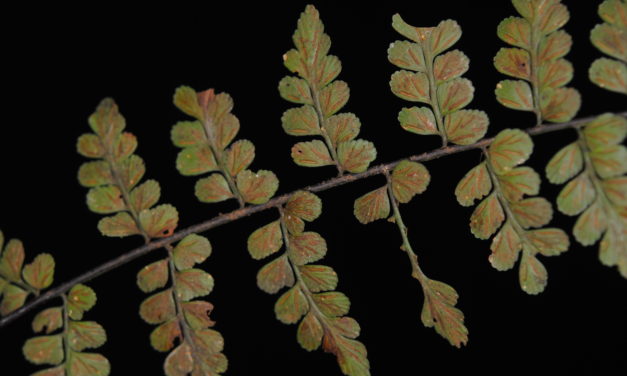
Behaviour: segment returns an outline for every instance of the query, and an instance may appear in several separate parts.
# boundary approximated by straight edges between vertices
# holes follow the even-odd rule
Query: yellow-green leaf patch
[[[203,111],[199,104],[198,98],[195,90],[190,87],[186,86],[181,86],[176,89],[173,99],[175,106],[188,115],[198,119],[203,119]]]
[[[255,172],[248,170],[243,170],[237,176],[237,187],[243,197],[244,201],[251,204],[262,204],[268,201],[275,193],[277,191],[279,182],[276,176],[272,171],[262,170]]]
[[[289,198],[285,206],[285,213],[288,215],[292,215],[307,221],[314,221],[321,213],[322,202],[319,197],[312,193],[307,191],[298,191]]]
[[[298,235],[289,235],[289,241],[288,254],[291,261],[297,265],[302,265],[320,260],[324,257],[327,251],[327,245],[325,240],[317,232],[305,232]]]
[[[442,115],[446,115],[462,108],[472,101],[474,93],[474,88],[470,80],[463,78],[456,78],[439,86],[437,90],[438,101]]]
[[[514,229],[509,220],[508,220],[493,239],[490,248],[492,252],[489,257],[489,261],[494,268],[500,271],[504,271],[513,268],[518,258],[519,253],[522,248],[522,244],[519,236]]]
[[[540,99],[540,105],[543,118],[548,121],[555,122],[563,122],[570,121],[577,113],[581,105],[581,97],[578,91],[572,88],[559,87],[555,89],[546,89],[541,92]]]
[[[470,225],[471,231],[478,239],[487,239],[498,230],[505,218],[505,214],[495,192],[493,192],[478,205],[473,212],[470,219]]]
[[[166,289],[147,298],[141,303],[139,312],[142,319],[150,324],[160,324],[176,316],[175,303],[172,294],[172,289]]]
[[[143,229],[151,238],[166,237],[171,236],[178,224],[178,213],[175,207],[168,204],[162,204],[152,209],[146,210],[139,213],[139,221]]]
[[[286,255],[282,255],[264,266],[260,269],[257,275],[257,284],[260,289],[268,293],[273,294],[285,287],[290,287],[294,285],[295,281],[294,273]]]
[[[213,309],[213,305],[205,301],[198,300],[190,302],[183,302],[181,306],[186,320],[192,329],[197,330],[208,328],[213,326],[216,323],[210,319],[209,315]]]
[[[187,147],[179,152],[176,161],[176,168],[182,175],[189,176],[199,175],[208,172],[215,171],[219,169],[218,165],[208,144],[202,144],[195,146]]]
[[[281,223],[277,220],[254,231],[249,237],[247,243],[249,254],[255,259],[262,259],[278,251],[283,244],[283,239],[280,224]]]
[[[468,172],[456,186],[455,193],[458,202],[463,206],[472,206],[476,200],[480,199],[487,195],[492,189],[492,182],[490,178],[488,170],[486,166],[486,162],[482,162]]]
[[[578,143],[574,142],[564,147],[553,156],[546,167],[546,176],[549,181],[554,184],[561,184],[567,181],[576,175],[581,171],[583,164],[583,157],[581,149]]]
[[[298,268],[299,269],[304,282],[308,289],[312,292],[317,292],[334,290],[336,288],[338,281],[337,273],[330,267],[322,265],[305,265]]]
[[[139,288],[144,292],[148,293],[163,287],[168,283],[169,271],[168,259],[158,261],[154,262],[142,268],[137,275],[137,283]]]
[[[194,298],[207,295],[210,293],[214,285],[214,280],[211,275],[200,269],[191,268],[175,273],[176,280],[175,289],[178,298],[184,301],[188,301]]]
[[[318,123],[318,118],[315,109],[309,105],[303,105],[303,106],[286,110],[281,118],[283,130],[288,134],[295,136],[301,136],[316,135],[320,134],[320,129]]]
[[[387,218],[390,212],[390,204],[387,192],[387,187],[385,186],[368,193],[355,200],[354,205],[354,215],[363,225],[374,221],[378,219]]]
[[[464,53],[458,50],[454,50],[436,57],[434,62],[433,71],[437,85],[463,75],[469,69],[469,59]]]
[[[183,148],[205,144],[207,141],[206,135],[202,125],[199,121],[178,121],[173,127],[171,131],[171,140],[175,146]]]
[[[549,201],[541,197],[534,197],[525,199],[510,205],[511,212],[516,218],[516,219],[523,228],[539,228],[549,223],[552,218],[553,210]]]
[[[31,338],[26,341],[22,349],[24,355],[27,360],[35,364],[46,364],[55,365],[60,364],[63,360],[63,341],[61,335],[54,335],[50,336],[40,336]]]
[[[23,306],[28,295],[28,293],[19,287],[12,284],[8,284],[3,291],[3,298],[0,304],[0,315],[5,316]]]
[[[195,186],[195,194],[199,201],[209,203],[219,202],[233,197],[233,195],[224,176],[218,173],[214,173],[208,177],[204,178],[198,180]]]
[[[541,91],[547,88],[557,88],[565,85],[572,80],[574,71],[572,64],[564,59],[557,59],[559,60],[552,61],[543,65],[538,68],[538,85]]]
[[[499,38],[509,44],[529,50],[531,45],[530,41],[531,37],[531,25],[525,19],[518,17],[509,17],[500,22],[497,28],[497,34]]]
[[[161,191],[159,183],[157,181],[150,179],[133,189],[130,193],[130,204],[133,208],[138,213],[155,205],[159,200]]]
[[[50,254],[44,253],[36,256],[33,262],[24,266],[22,273],[24,280],[31,286],[38,290],[40,290],[48,287],[52,284],[54,275],[55,262],[53,258]]]
[[[68,356],[69,368],[70,370],[68,375],[77,376],[107,376],[110,372],[110,363],[104,356],[94,353],[85,353],[70,351],[70,355]]]
[[[6,245],[0,259],[0,275],[6,278],[10,281],[18,282],[21,281],[21,273],[25,255],[23,243],[17,239],[11,239]]]
[[[530,81],[531,73],[531,60],[528,52],[522,49],[516,48],[501,48],[497,53],[494,59],[494,67],[500,72],[509,76]]]
[[[617,115],[607,113],[597,117],[591,122],[585,125],[583,132],[586,143],[590,149],[595,150],[607,146],[611,146],[619,144],[627,137],[627,119]]]
[[[539,193],[540,181],[540,176],[530,167],[522,166],[524,167],[516,167],[509,171],[498,176],[498,177],[502,192],[508,201],[513,202],[520,201],[524,195],[536,195]]]
[[[607,227],[607,218],[603,210],[598,198],[594,203],[589,206],[578,218],[573,229],[573,234],[578,242],[585,246],[591,245],[597,242]]]
[[[229,147],[226,151],[226,164],[228,172],[231,176],[236,176],[240,172],[248,168],[254,159],[255,157],[255,148],[252,142],[248,140],[238,140]]]
[[[126,210],[126,206],[120,190],[116,185],[106,185],[92,188],[88,191],[87,198],[87,205],[90,210],[96,213],[103,214],[108,214]]]
[[[174,347],[174,343],[176,339],[181,337],[181,330],[179,320],[174,318],[169,321],[162,324],[153,330],[150,335],[150,341],[153,348],[158,351],[165,352],[170,350]]]
[[[361,125],[360,121],[353,113],[342,113],[330,117],[324,124],[324,128],[331,141],[332,145],[336,147],[341,143],[353,140],[359,133]]]
[[[397,96],[408,101],[417,102],[430,103],[429,84],[428,79],[426,74],[419,72],[413,72],[402,70],[396,72],[391,76],[390,87],[393,93]]]
[[[319,99],[318,97],[321,110],[324,117],[327,118],[339,111],[347,102],[349,98],[349,88],[345,81],[335,81],[320,90]]]
[[[340,143],[337,149],[338,160],[343,169],[352,173],[359,173],[365,171],[371,162],[375,160],[377,153],[373,143],[362,139],[358,139]]]
[[[410,132],[422,135],[433,135],[438,134],[438,131],[435,118],[432,110],[426,107],[412,107],[410,108],[403,108],[399,113],[398,120],[402,128]]]
[[[94,187],[113,183],[113,178],[108,163],[104,161],[95,161],[91,162],[87,162],[82,164],[79,169],[78,176],[79,183],[85,187]]]
[[[63,325],[63,312],[61,307],[52,307],[44,310],[38,313],[33,320],[32,324],[32,328],[34,332],[38,333],[44,331],[47,335],[62,327]]]
[[[77,149],[78,153],[88,158],[101,158],[105,155],[105,150],[99,138],[94,134],[83,134],[78,138],[77,145]]]
[[[528,134],[518,129],[505,129],[499,133],[489,147],[488,152],[490,162],[496,173],[501,174],[510,170],[514,167],[523,163],[528,159],[532,152],[533,148],[533,144]]]
[[[572,45],[572,39],[569,34],[562,30],[559,30],[541,38],[538,50],[538,55],[539,64],[542,65],[548,62],[555,60],[564,56],[569,52]]]
[[[600,58],[594,61],[589,70],[589,74],[590,80],[599,86],[605,89],[624,94],[627,94],[627,65],[618,61],[606,58]]]
[[[425,166],[419,163],[406,160],[399,163],[394,169],[391,176],[392,191],[396,199],[402,203],[406,203],[410,201],[414,195],[419,194],[425,191],[430,181],[430,175]]]
[[[569,215],[576,215],[580,213],[588,207],[596,197],[596,192],[593,184],[586,173],[585,173],[572,180],[562,189],[557,198],[557,206],[560,212]]]
[[[313,295],[313,299],[316,305],[321,312],[325,315],[329,317],[337,317],[342,316],[348,313],[350,306],[350,302],[347,296],[341,292],[333,291],[328,292],[318,293]]]
[[[535,295],[543,291],[547,285],[548,275],[546,269],[542,263],[533,255],[529,251],[524,251],[519,269],[519,280],[522,290],[529,294]]]
[[[444,120],[444,126],[449,141],[459,145],[468,145],[474,143],[482,138],[486,133],[489,122],[488,118],[485,112],[476,110],[459,110],[446,116]]]
[[[190,234],[184,238],[177,244],[172,253],[172,258],[175,265],[178,270],[188,269],[205,261],[210,255],[212,250],[211,245],[208,239],[202,236],[195,234]]]
[[[67,310],[69,317],[75,320],[79,320],[82,319],[83,313],[91,309],[95,304],[97,299],[94,291],[89,287],[81,284],[77,284],[70,289],[67,299]]]
[[[324,330],[320,322],[315,315],[311,312],[309,312],[300,323],[297,332],[297,339],[299,343],[302,347],[308,351],[316,350],[320,346],[324,332]]]
[[[407,41],[395,41],[388,49],[388,60],[393,64],[403,69],[415,71],[425,71],[426,67],[422,50],[419,44]]]
[[[278,320],[286,324],[295,324],[304,315],[308,312],[309,308],[308,301],[298,285],[296,285],[279,297],[275,305],[275,313]]]
[[[68,340],[70,348],[76,351],[81,351],[88,348],[96,348],[102,346],[106,341],[107,337],[104,328],[99,324],[93,321],[69,321],[68,326]]]
[[[517,110],[529,111],[533,111],[533,98],[531,88],[528,83],[520,80],[503,80],[498,83],[495,90],[497,101],[506,107]]]
[[[545,256],[555,256],[567,250],[569,246],[569,242],[568,235],[563,230],[555,228],[548,228],[544,229],[541,229],[529,231],[526,234],[528,238],[540,253]]]
[[[594,26],[589,37],[594,46],[604,53],[621,61],[627,61],[627,39],[625,36],[625,31],[619,27],[605,23]]]
[[[291,155],[295,163],[301,166],[308,167],[318,167],[334,164],[327,147],[322,140],[313,140],[306,142],[300,142],[294,145],[291,150]]]
[[[603,179],[610,178],[622,175],[627,173],[627,148],[622,145],[613,145],[607,147],[599,148],[590,152],[590,156],[596,172]]]

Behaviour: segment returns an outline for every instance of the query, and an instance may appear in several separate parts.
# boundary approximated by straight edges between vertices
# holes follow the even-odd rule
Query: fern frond
[[[344,374],[352,376],[370,376],[366,347],[356,339],[360,331],[359,324],[347,315],[350,305],[349,299],[342,293],[334,291],[339,280],[333,268],[313,263],[323,258],[327,251],[326,241],[316,232],[305,232],[305,221],[309,222],[315,220],[321,213],[321,201],[315,194],[305,191],[299,191],[292,195],[285,205],[279,206],[280,219],[260,228],[251,234],[248,240],[248,250],[253,258],[262,259],[276,253],[285,245],[285,251],[260,269],[257,278],[258,287],[267,293],[274,294],[286,287],[290,289],[279,297],[275,305],[275,313],[278,320],[287,324],[295,324],[300,322],[297,332],[297,339],[303,348],[309,351],[317,350],[321,345],[323,349],[336,355],[341,369]]]
[[[590,37],[593,45],[612,58],[599,58],[594,61],[589,70],[589,76],[591,81],[602,88],[619,93],[627,94],[627,2],[624,0],[605,0],[600,4],[598,9],[600,17],[606,22],[599,24],[591,31]]]
[[[494,65],[499,72],[519,80],[504,80],[498,83],[495,92],[498,101],[506,107],[517,110],[530,111],[536,113],[536,126],[541,125],[543,120],[554,122],[567,122],[575,116],[581,105],[581,97],[576,89],[563,87],[573,79],[573,65],[563,57],[570,51],[572,43],[570,35],[559,29],[566,24],[570,16],[567,8],[558,0],[512,0],[513,5],[522,17],[508,17],[498,25],[497,34],[502,40],[516,48],[501,48],[494,59]]]
[[[232,143],[240,128],[239,120],[232,114],[233,100],[227,93],[215,94],[213,88],[198,93],[190,87],[182,86],[177,89],[174,95],[174,103],[180,110],[196,119],[196,121],[181,121],[172,128],[171,137],[174,144],[182,149],[177,156],[176,167],[182,175],[200,175],[209,172],[216,172],[209,176],[198,180],[195,189],[196,197],[202,202],[212,203],[234,198],[238,200],[241,208],[247,203],[260,204],[267,202],[278,190],[278,180],[272,171],[260,170],[256,173],[247,169],[255,158],[255,146],[250,140],[239,140]]]
[[[156,350],[165,352],[173,349],[177,340],[181,343],[167,356],[164,367],[167,376],[194,374],[220,374],[227,369],[227,360],[222,351],[224,341],[219,332],[209,328],[214,324],[206,314],[213,309],[209,302],[192,299],[210,294],[213,287],[213,277],[201,269],[192,268],[195,264],[203,262],[211,253],[211,245],[206,238],[192,233],[180,241],[176,247],[166,244],[167,258],[148,265],[138,273],[137,284],[142,291],[149,292],[165,287],[170,280],[171,287],[157,293],[144,300],[140,307],[140,315],[148,324],[160,324],[150,335],[151,344]],[[156,181],[149,180],[136,187],[143,176],[145,169],[142,159],[134,154],[137,144],[135,137],[123,131],[125,122],[116,105],[111,99],[104,99],[90,118],[90,124],[95,133],[80,136],[77,150],[83,155],[100,160],[86,163],[79,169],[79,179],[82,184],[91,188],[87,196],[87,202],[90,209],[98,213],[118,213],[100,220],[98,227],[104,236],[118,236],[141,235],[147,243],[156,238],[171,236],[178,223],[178,211],[168,203],[153,207],[159,201],[160,187]],[[193,106],[179,98],[179,105],[191,114],[206,114],[209,107],[199,108],[193,92]],[[223,150],[234,136],[234,132],[221,128],[218,139]],[[199,160],[181,162],[190,171],[199,166],[202,152],[185,154]],[[213,112],[227,113],[228,105],[211,106]],[[205,95],[200,95],[209,103],[215,103]],[[184,89],[178,93],[190,92]],[[225,122],[232,125],[238,122]]]
[[[390,87],[395,95],[407,101],[426,103],[431,107],[417,107],[403,108],[397,117],[402,128],[410,132],[422,135],[440,135],[444,147],[449,142],[460,145],[472,144],[482,138],[486,133],[489,121],[486,113],[482,111],[462,109],[472,101],[475,89],[470,81],[461,77],[469,68],[469,58],[458,49],[443,53],[457,42],[461,36],[461,28],[454,20],[445,20],[435,27],[414,27],[406,23],[397,13],[393,18],[392,25],[395,30],[412,41],[397,41],[391,44],[388,50],[388,61],[404,70],[397,71],[391,76]]]
[[[110,372],[110,362],[101,354],[90,352],[82,352],[86,349],[94,349],[104,345],[107,339],[106,332],[101,325],[93,321],[82,321],[84,313],[92,309],[96,302],[96,294],[90,287],[78,283],[62,296],[64,305],[46,309],[37,314],[33,320],[32,327],[35,333],[44,333],[45,335],[34,337],[26,341],[23,347],[23,353],[27,360],[35,364],[43,364],[55,366],[32,374],[39,376],[57,376],[61,375],[84,376],[107,376]],[[57,332],[60,328],[62,332]]]
[[[307,167],[315,167],[335,165],[340,176],[345,172],[357,173],[365,171],[376,156],[376,149],[371,142],[357,138],[361,125],[360,120],[352,113],[336,113],[344,107],[349,98],[349,87],[344,81],[335,81],[341,70],[341,62],[336,56],[328,55],[331,43],[330,38],[324,31],[324,26],[315,7],[309,4],[300,17],[293,38],[296,48],[289,51],[283,56],[284,64],[290,71],[298,74],[300,78],[285,76],[279,83],[280,96],[289,101],[303,106],[286,110],[282,117],[282,126],[287,134],[295,136],[318,136],[324,139],[296,143],[292,149],[291,156],[296,164]]]
[[[545,268],[536,257],[539,254],[546,256],[554,256],[566,251],[569,246],[568,236],[559,228],[542,228],[552,220],[553,212],[551,204],[543,197],[525,197],[539,194],[540,177],[532,168],[520,165],[528,159],[533,149],[533,144],[528,134],[518,129],[507,129],[500,132],[484,153],[486,159],[468,172],[458,184],[455,191],[458,202],[464,206],[472,206],[476,200],[481,200],[473,212],[470,221],[471,232],[479,239],[489,239],[496,233],[491,243],[489,261],[495,269],[502,271],[513,268],[522,250],[522,256],[519,268],[519,280],[522,289],[529,294],[539,294],[546,287],[548,276]]]
[[[566,184],[557,197],[557,209],[567,215],[579,217],[573,229],[573,234],[576,240],[583,245],[592,245],[601,239],[599,250],[599,257],[602,263],[608,266],[617,266],[623,277],[627,277],[627,148],[621,144],[627,135],[627,119],[611,114],[604,114],[584,126],[579,132],[578,140],[562,148],[549,162],[546,167],[547,178],[554,184]]]
[[[24,265],[25,253],[23,243],[18,239],[10,239],[5,245],[3,232],[0,230],[0,297],[2,297],[0,304],[0,315],[5,316],[18,309],[24,305],[29,294],[36,296],[40,295],[41,290],[48,288],[53,282],[55,262],[52,256],[47,253],[38,254],[31,263]]]

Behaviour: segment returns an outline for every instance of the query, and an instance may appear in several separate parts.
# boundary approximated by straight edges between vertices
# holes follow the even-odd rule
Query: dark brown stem
[[[87,282],[99,276],[115,269],[153,250],[158,249],[177,241],[192,233],[201,233],[220,226],[268,209],[277,207],[287,202],[293,192],[276,197],[264,204],[242,208],[226,213],[176,232],[170,237],[153,241],[137,248],[133,249],[70,280],[46,292],[12,313],[0,319],[0,328],[2,328],[35,308],[67,291],[76,284]],[[355,181],[384,173],[384,171],[393,169],[397,164],[406,159],[423,162],[432,160],[466,151],[485,148],[492,142],[494,138],[489,138],[470,145],[452,146],[441,148],[385,164],[374,166],[361,173],[341,176],[299,189],[314,192],[320,192]],[[563,123],[542,125],[526,130],[528,134],[533,136],[571,128],[578,128],[594,120],[597,116],[592,116]],[[627,117],[627,111],[616,113],[617,116]]]

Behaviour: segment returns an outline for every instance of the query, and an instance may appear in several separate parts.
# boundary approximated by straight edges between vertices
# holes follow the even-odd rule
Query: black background
[[[28,263],[38,252],[52,252],[57,261],[56,282],[65,281],[142,243],[140,238],[121,239],[100,237],[95,225],[101,217],[86,210],[85,193],[75,175],[83,159],[74,152],[77,137],[88,130],[86,119],[103,96],[114,97],[127,120],[127,129],[139,137],[138,153],[147,163],[147,177],[157,179],[162,185],[162,200],[179,208],[179,229],[236,208],[235,201],[211,205],[197,203],[192,191],[196,179],[179,176],[174,165],[177,151],[168,138],[172,124],[186,117],[171,105],[172,94],[179,84],[230,92],[242,127],[238,137],[253,140],[258,150],[252,169],[272,169],[280,179],[280,194],[335,176],[334,168],[304,169],[291,162],[290,147],[301,140],[284,134],[280,124],[281,113],[292,106],[279,97],[276,84],[287,72],[280,56],[292,47],[291,35],[305,3],[291,2],[249,5],[238,2],[161,6],[153,4],[138,11],[102,2],[99,7],[19,9],[5,17],[13,18],[13,26],[3,25],[3,105],[0,144],[0,227],[6,235],[25,241]],[[467,346],[457,350],[418,320],[423,298],[419,283],[410,277],[409,261],[399,249],[400,237],[395,226],[382,220],[363,227],[352,215],[353,199],[385,183],[381,176],[322,192],[323,215],[307,228],[322,233],[330,250],[322,262],[335,268],[340,278],[338,289],[351,298],[351,315],[359,321],[374,375],[417,373],[427,371],[478,371],[489,374],[511,371],[624,371],[627,348],[627,283],[616,270],[599,264],[597,246],[585,247],[575,243],[561,257],[541,258],[550,273],[546,292],[530,297],[519,289],[517,269],[499,273],[488,264],[490,242],[475,239],[467,228],[472,209],[458,206],[453,193],[457,181],[481,159],[479,151],[471,151],[426,163],[433,177],[429,190],[401,208],[423,270],[432,278],[448,283],[457,289],[471,338]],[[508,1],[467,1],[403,2],[386,1],[378,5],[320,2],[316,3],[333,43],[330,51],[341,59],[343,68],[339,78],[349,84],[352,96],[344,110],[356,113],[363,123],[360,137],[374,142],[378,150],[377,164],[440,147],[438,138],[413,135],[402,130],[395,119],[400,108],[411,105],[391,95],[388,78],[395,69],[385,58],[389,43],[402,38],[391,29],[391,16],[397,12],[413,25],[431,26],[446,18],[456,19],[464,32],[456,47],[468,55],[471,62],[468,76],[477,90],[470,108],[486,110],[491,120],[488,137],[507,127],[527,128],[533,123],[533,115],[506,109],[494,100],[493,89],[502,76],[493,68],[492,57],[504,45],[495,34],[499,21],[516,13]],[[226,340],[225,353],[230,360],[228,375],[341,375],[333,356],[319,351],[308,353],[296,344],[296,326],[281,325],[273,316],[275,298],[257,289],[254,276],[263,263],[250,258],[246,250],[247,235],[277,217],[271,210],[206,233],[215,252],[202,267],[213,274],[217,286],[207,299],[216,305],[212,317]],[[161,374],[164,355],[151,350],[148,337],[153,327],[141,321],[136,311],[145,296],[135,285],[136,271],[164,254],[159,250],[88,283],[98,292],[98,304],[85,318],[99,321],[108,331],[108,343],[99,349],[112,363],[112,375]],[[624,98],[589,84],[586,69],[601,54],[589,44],[589,30],[599,21],[596,1],[564,1],[571,8],[571,19],[564,29],[573,35],[574,46],[568,57],[574,64],[576,75],[571,85],[579,89],[584,101],[578,117],[625,109]],[[21,345],[31,334],[32,313],[0,331],[0,360],[14,369],[6,375],[21,375],[36,371],[21,357]],[[552,154],[577,136],[571,130],[534,137],[535,151],[528,164],[541,173]],[[552,224],[570,231],[575,219],[556,212]],[[560,188],[543,181],[541,194],[553,202]]]

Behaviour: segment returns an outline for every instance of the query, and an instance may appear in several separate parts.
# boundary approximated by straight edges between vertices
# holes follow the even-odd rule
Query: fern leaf
[[[44,253],[38,254],[30,264],[23,265],[26,257],[23,243],[17,239],[10,239],[5,245],[3,232],[0,230],[0,296],[2,299],[0,302],[0,315],[5,316],[18,309],[24,305],[29,294],[38,296],[41,291],[49,287],[53,283],[55,263],[54,259],[50,254]]]
[[[563,87],[571,81],[573,74],[572,64],[563,58],[569,51],[572,44],[571,36],[559,29],[569,20],[569,13],[566,7],[557,0],[542,2],[527,0],[512,0],[513,5],[522,17],[510,17],[503,20],[497,27],[497,34],[505,43],[521,48],[501,48],[494,58],[494,66],[499,72],[520,80],[504,80],[498,83],[495,92],[496,98],[503,105],[514,110],[533,111],[536,115],[536,125],[540,125],[543,120],[554,122],[565,122],[571,120],[577,113],[581,105],[581,97],[575,89]]]
[[[46,375],[50,376],[63,375],[73,375],[88,376],[92,375],[107,376],[110,372],[110,363],[102,354],[82,351],[88,349],[96,349],[105,344],[107,337],[105,330],[101,325],[93,321],[81,321],[84,313],[92,308],[96,301],[96,296],[93,290],[85,285],[77,284],[70,289],[67,295],[63,295],[64,306],[49,308],[39,313],[34,319],[32,326],[35,333],[45,332],[45,334],[28,339],[23,346],[23,354],[28,361],[35,364],[43,364],[55,366],[35,373],[35,375]]]
[[[621,144],[627,136],[627,121],[622,117],[610,114],[604,114],[584,126],[579,133],[579,140],[561,149],[549,162],[545,172],[553,184],[566,184],[557,197],[557,206],[559,211],[570,216],[579,216],[573,229],[573,234],[578,242],[584,245],[592,245],[600,240],[599,257],[602,263],[608,266],[617,266],[623,277],[627,278],[627,224],[625,213],[627,190],[627,149]]]
[[[197,181],[195,192],[197,198],[202,202],[214,203],[235,197],[242,208],[246,204],[261,204],[266,202],[275,194],[278,187],[278,180],[272,172],[261,170],[256,173],[248,169],[255,157],[255,146],[250,140],[233,141],[240,128],[239,120],[231,113],[233,106],[233,99],[226,93],[215,94],[213,88],[199,93],[189,87],[183,86],[177,89],[174,95],[174,103],[180,110],[196,119],[196,121],[182,121],[172,127],[171,136],[173,144],[183,149],[177,155],[176,167],[182,175],[200,175],[210,172],[218,172]]]
[[[554,256],[566,251],[569,246],[568,236],[561,230],[556,228],[541,228],[550,222],[553,216],[552,205],[543,197],[528,197],[539,193],[540,177],[533,169],[520,165],[527,161],[533,150],[533,144],[528,134],[518,129],[505,129],[498,134],[484,154],[487,160],[470,170],[457,186],[456,193],[459,203],[465,206],[471,206],[477,198],[482,200],[476,207],[470,219],[471,232],[479,239],[489,239],[494,235],[491,243],[489,261],[494,268],[500,271],[512,269],[523,252],[519,268],[519,277],[521,288],[529,294],[538,294],[545,289],[549,275],[535,255]],[[556,181],[570,174],[567,166],[576,167],[576,157],[570,149],[562,153],[550,163],[550,176]]]
[[[472,144],[482,138],[486,133],[489,121],[487,115],[480,110],[461,110],[473,100],[474,88],[470,81],[460,77],[468,70],[469,62],[468,56],[457,50],[441,53],[453,46],[461,36],[461,28],[454,20],[445,20],[435,27],[414,27],[406,23],[397,13],[393,18],[392,25],[395,30],[412,41],[397,41],[391,44],[388,50],[388,60],[393,64],[403,69],[394,73],[391,78],[390,86],[393,93],[404,100],[429,104],[432,108],[420,107],[403,108],[399,114],[399,121],[404,130],[423,135],[440,134],[444,146],[449,142],[460,145]]]
[[[296,164],[306,167],[319,167],[335,164],[340,175],[346,172],[356,173],[364,171],[376,157],[376,149],[372,143],[361,139],[355,140],[361,127],[359,119],[352,113],[338,113],[346,104],[350,95],[348,85],[342,81],[335,81],[341,70],[341,63],[337,57],[328,54],[331,43],[329,36],[325,32],[318,12],[312,5],[308,5],[298,21],[293,38],[296,49],[289,50],[283,57],[285,66],[292,72],[298,74],[301,78],[286,76],[279,83],[280,96],[291,102],[303,104],[303,106],[286,110],[282,117],[282,126],[286,133],[295,136],[321,136],[323,140],[315,140],[307,142],[299,142],[293,146],[291,156]]]
[[[304,232],[304,221],[313,221],[321,214],[321,200],[312,193],[300,190],[291,196],[285,205],[280,208],[280,219],[256,230],[248,239],[248,250],[254,258],[261,259],[275,253],[285,245],[285,251],[260,269],[257,276],[257,283],[260,289],[271,294],[275,294],[286,287],[290,288],[280,296],[275,305],[275,313],[278,320],[287,324],[299,323],[297,331],[297,340],[306,351],[313,351],[322,346],[325,351],[335,354],[343,374],[354,376],[365,376],[370,375],[366,349],[363,344],[355,340],[359,333],[359,326],[355,320],[345,316],[349,312],[350,302],[347,296],[334,290],[337,286],[338,280],[336,272],[328,266],[311,264],[323,258],[327,251],[326,241],[316,232]]]

